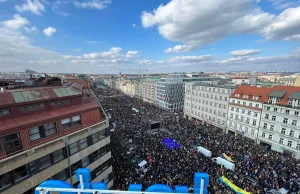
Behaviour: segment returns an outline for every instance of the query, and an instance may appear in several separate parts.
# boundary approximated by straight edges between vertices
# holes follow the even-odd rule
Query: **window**
[[[240,104],[240,101],[237,101],[238,104]]]
[[[231,111],[234,111],[234,107],[231,107]]]
[[[277,108],[274,108],[274,112],[277,112]]]
[[[247,117],[246,123],[249,124],[250,122],[250,118]]]
[[[291,147],[292,145],[292,141],[288,141],[287,146]]]
[[[299,112],[297,111],[295,111],[294,115],[298,116],[299,114]]]
[[[270,107],[266,107],[266,108],[269,112],[270,108]]]
[[[77,169],[80,168],[82,168],[82,162],[80,159],[79,161],[71,165],[71,169],[73,176],[75,174]]]
[[[290,110],[286,110],[286,114],[289,114],[290,112]]]
[[[88,156],[82,159],[82,167],[85,167],[89,165],[90,163],[89,156]]]
[[[232,103],[235,103],[235,100],[232,100]]]
[[[51,123],[47,124],[37,127],[36,127],[29,129],[29,137],[31,142],[54,134],[57,133],[56,122]]]
[[[241,120],[243,123],[244,119],[244,116],[241,116]]]
[[[18,182],[28,177],[29,176],[30,176],[29,170],[27,165],[23,165],[25,166],[22,166],[12,171],[13,179],[16,181],[14,182]]]
[[[246,113],[245,112],[245,109],[242,109],[242,114]]]
[[[223,105],[219,104],[219,108],[221,108],[221,106]]]
[[[245,127],[245,133],[248,133],[248,127]]]
[[[272,121],[276,121],[276,116],[272,116]]]
[[[212,106],[212,102],[210,102],[210,106]]]
[[[44,156],[36,160],[37,167],[39,171],[40,171],[51,165],[50,155],[45,155],[47,156]]]
[[[213,113],[216,114],[216,110],[215,109]]]
[[[222,125],[225,125],[225,121],[222,121]]]
[[[233,114],[230,114],[230,118],[233,119]]]
[[[222,96],[220,96],[220,100],[222,100]]]
[[[248,113],[246,114],[251,115],[251,111],[248,110]]]
[[[243,105],[246,106],[246,102],[244,100]]]
[[[283,123],[287,124],[288,123],[288,119],[286,118],[284,118]]]
[[[265,119],[269,119],[269,114],[265,114]]]
[[[3,138],[4,142],[4,146],[7,154],[10,154],[18,151],[22,149],[23,148],[21,140],[20,135],[19,133],[16,133],[8,135]]]
[[[256,120],[253,120],[253,125],[256,126]]]
[[[259,104],[256,104],[256,107],[259,108]]]
[[[267,129],[267,123],[264,123],[263,128],[266,129]]]
[[[20,107],[17,109],[21,112],[26,112],[36,110],[43,109],[45,108],[45,104],[36,104],[34,105],[29,105],[21,107]]]
[[[225,118],[226,117],[226,113],[223,113],[223,117]]]
[[[279,141],[280,144],[283,144],[284,139],[282,138],[280,138]]]
[[[300,144],[297,144],[296,149],[300,150]]]
[[[66,180],[68,177],[68,170],[66,169],[58,173],[52,177],[54,181],[55,180]]]
[[[240,116],[236,115],[235,116],[235,120],[238,120],[238,117]]]
[[[291,130],[289,135],[292,137],[294,137],[294,132],[295,131]]]
[[[79,115],[75,116],[72,117],[72,122],[73,126],[81,125],[81,116]]]
[[[82,138],[84,139],[79,140],[79,146],[80,150],[82,150],[86,148],[87,146],[88,148],[87,138]]]
[[[66,119],[61,120],[62,128],[63,130],[67,130],[67,129],[71,128],[72,124],[71,126],[71,119],[70,118],[66,118]]]
[[[215,103],[214,106],[217,107],[217,103]]]
[[[0,175],[0,191],[5,188],[11,185],[10,175],[8,173],[6,174]]]
[[[270,131],[274,131],[274,125],[270,125]]]
[[[254,117],[257,117],[258,115],[258,113],[256,111],[254,114]]]
[[[10,113],[9,109],[0,109],[0,116],[5,115],[10,115]],[[1,190],[1,186],[0,184],[0,188]]]
[[[59,149],[61,150],[58,150],[52,153],[54,163],[61,161],[63,158],[64,160],[64,156],[63,149]]]
[[[64,100],[60,100],[51,102],[51,106],[60,106],[68,104],[72,103],[71,102],[71,100],[70,99],[66,99]]]
[[[272,135],[270,133],[268,139],[272,140]]]
[[[223,108],[226,109],[226,105],[224,105]]]
[[[255,130],[252,129],[251,134],[253,137],[255,134]]]
[[[228,99],[226,96],[224,100],[227,101]]]
[[[284,128],[282,128],[281,133],[281,134],[285,134],[286,133],[286,129]]]
[[[297,120],[293,120],[292,123],[293,126],[296,126],[297,124]]]
[[[239,108],[236,108],[236,112],[239,112]]]
[[[263,131],[262,136],[264,139],[266,134],[264,132]]]
[[[249,103],[249,106],[252,107],[252,103]]]

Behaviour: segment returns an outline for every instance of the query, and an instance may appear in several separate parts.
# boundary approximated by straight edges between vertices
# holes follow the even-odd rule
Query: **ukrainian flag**
[[[234,191],[239,194],[251,194],[251,193],[244,190],[240,188],[235,185],[224,176],[223,176],[220,178],[218,179],[229,187]]]

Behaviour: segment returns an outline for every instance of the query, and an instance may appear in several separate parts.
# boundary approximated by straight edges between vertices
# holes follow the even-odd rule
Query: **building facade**
[[[148,78],[144,80],[143,79],[142,87],[143,85],[142,95],[143,101],[154,104],[156,104],[157,94],[157,82],[161,79],[152,78]]]
[[[275,86],[271,93],[268,96],[268,101],[263,106],[259,132],[258,139],[261,144],[265,144],[269,145],[272,150],[283,153],[283,152],[294,156],[295,158],[300,159],[300,94],[300,87],[293,87]]]
[[[78,184],[75,175],[75,171],[79,168],[86,167],[91,169],[92,176],[92,180],[106,182],[111,188],[113,184],[112,165],[109,130],[108,131],[109,123],[107,118],[95,96],[87,90],[83,90],[80,84],[74,83],[69,86],[35,88],[16,90],[8,90],[0,93],[0,193],[6,194],[17,193],[31,194],[38,185],[42,182],[49,179],[57,179],[66,181],[75,186]]]
[[[194,119],[202,124],[210,124],[224,130],[226,129],[227,115],[228,114],[229,98],[236,88],[235,86],[214,85],[210,85],[190,83],[185,83],[185,88],[184,115],[189,119]]]
[[[257,137],[259,129],[260,123],[261,114],[263,106],[263,103],[267,102],[268,98],[268,94],[271,92],[271,88],[260,87],[258,86],[241,85],[233,93],[230,98],[227,123],[226,132],[228,132],[248,138],[253,141],[257,141]]]
[[[205,77],[194,75],[186,76],[186,74],[170,74],[165,78],[161,79],[161,81],[157,82],[157,103],[160,109],[161,108],[170,111],[182,111],[184,108],[185,83],[193,82],[200,83],[212,84],[213,82],[217,82],[218,78],[205,76]]]

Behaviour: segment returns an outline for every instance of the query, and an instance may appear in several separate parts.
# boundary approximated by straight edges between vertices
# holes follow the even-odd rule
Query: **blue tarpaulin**
[[[170,138],[166,139],[164,139],[163,138],[162,143],[166,145],[169,149],[180,148],[180,144],[176,143],[176,141],[174,139]]]

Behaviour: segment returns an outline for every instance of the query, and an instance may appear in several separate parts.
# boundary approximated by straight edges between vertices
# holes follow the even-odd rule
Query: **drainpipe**
[[[67,152],[68,167],[70,176],[70,182],[73,186],[72,175],[71,164],[70,159],[70,155],[67,142],[65,141],[66,148]]]

